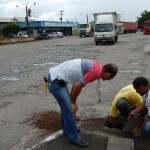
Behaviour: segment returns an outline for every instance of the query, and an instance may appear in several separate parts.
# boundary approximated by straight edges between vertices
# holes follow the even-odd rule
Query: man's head
[[[135,78],[132,84],[133,84],[133,86],[137,93],[138,93],[142,96],[148,92],[150,86],[149,81],[145,78],[141,76],[136,78]]]
[[[124,97],[122,97],[118,99],[116,103],[116,107],[120,112],[124,112],[128,110],[128,99]]]
[[[101,78],[103,79],[101,80],[109,80],[113,79],[116,75],[118,71],[118,66],[112,63],[104,65],[104,72]]]

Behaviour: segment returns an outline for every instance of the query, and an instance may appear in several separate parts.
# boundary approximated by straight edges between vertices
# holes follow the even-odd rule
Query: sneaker
[[[72,145],[73,144],[80,147],[85,148],[87,148],[89,144],[87,143],[89,142],[84,141],[86,140],[81,139],[79,140],[78,141],[74,143],[72,141]]]

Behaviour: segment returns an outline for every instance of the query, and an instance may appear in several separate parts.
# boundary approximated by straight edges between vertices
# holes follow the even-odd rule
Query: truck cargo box
[[[113,44],[115,44],[118,40],[118,14],[115,12],[104,12],[100,13],[96,13],[92,14],[94,15],[94,40],[96,45],[98,45],[100,43],[109,42]]]
[[[124,33],[136,33],[138,28],[138,23],[136,22],[118,22],[119,30],[119,32]]]

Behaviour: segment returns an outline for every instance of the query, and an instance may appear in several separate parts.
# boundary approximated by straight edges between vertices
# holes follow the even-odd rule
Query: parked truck
[[[115,12],[104,12],[102,13],[94,13],[94,25],[95,23],[94,30],[94,40],[96,45],[98,45],[98,43],[103,42],[111,42],[113,44],[118,41],[118,14]]]
[[[120,21],[122,22],[118,22],[118,30],[119,34],[130,33],[136,33],[138,28],[138,23],[136,22],[126,22]]]
[[[150,20],[146,21],[143,23],[143,34],[146,35],[150,35]]]
[[[88,36],[93,36],[93,26],[92,22],[89,23],[79,24],[78,28],[79,34],[80,37],[85,36],[83,37]]]

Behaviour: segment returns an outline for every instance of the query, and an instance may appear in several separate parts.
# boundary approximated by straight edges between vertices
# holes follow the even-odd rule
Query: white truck
[[[84,36],[84,37],[87,36],[93,36],[93,27],[92,22],[88,23],[79,24],[78,27],[79,36],[81,37]]]
[[[118,41],[118,14],[115,12],[104,12],[102,13],[94,13],[94,25],[95,23],[94,32],[94,40],[96,45],[98,45],[98,43],[105,42],[111,42],[113,44]]]

